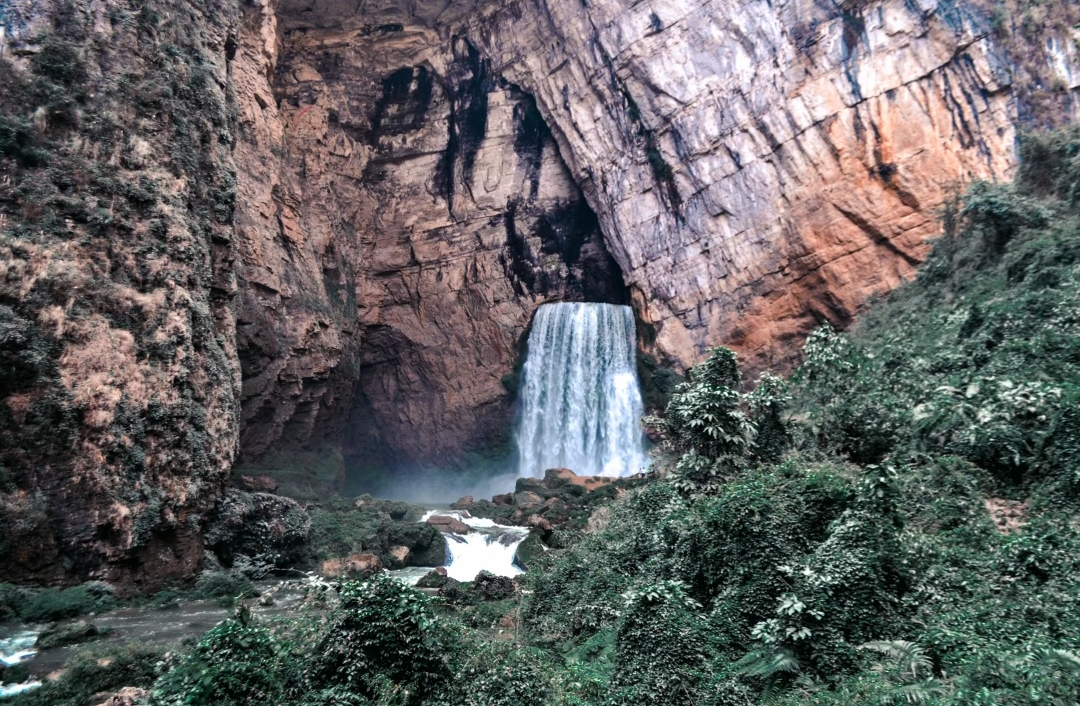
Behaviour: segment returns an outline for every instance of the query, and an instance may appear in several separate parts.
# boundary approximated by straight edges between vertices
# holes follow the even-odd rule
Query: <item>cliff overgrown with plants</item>
[[[239,378],[229,301],[234,285],[226,265],[231,259],[235,181],[230,163],[234,104],[227,84],[228,32],[236,11],[211,3],[164,0],[100,3],[66,0],[36,7],[7,3],[2,12],[5,32],[0,60],[0,407],[0,514],[5,524],[0,550],[6,580],[66,584],[89,576],[144,590],[193,573],[201,559],[200,525],[227,480],[235,450]]]
[[[788,381],[765,374],[750,394],[741,394],[735,357],[719,348],[676,390],[664,416],[652,420],[669,446],[656,479],[595,513],[586,528],[564,531],[530,568],[513,635],[475,627],[450,606],[386,578],[318,588],[324,606],[303,619],[256,622],[244,609],[209,633],[191,654],[159,664],[150,704],[603,704],[660,703],[692,706],[740,704],[1075,704],[1080,696],[1080,526],[1080,406],[1080,129],[1025,140],[1024,166],[1014,184],[973,184],[943,213],[944,233],[916,280],[877,304],[850,335],[822,327],[807,341],[803,366]],[[15,703],[49,703],[49,685]]]

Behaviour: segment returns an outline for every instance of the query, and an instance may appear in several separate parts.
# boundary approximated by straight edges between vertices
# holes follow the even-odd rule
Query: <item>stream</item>
[[[97,644],[121,644],[132,641],[153,647],[176,645],[186,638],[197,638],[229,616],[233,610],[214,600],[181,601],[175,608],[127,607],[81,618],[108,634],[96,640]],[[444,532],[449,549],[445,566],[448,576],[459,581],[470,581],[482,570],[501,576],[513,577],[523,572],[513,561],[517,547],[528,535],[528,528],[495,525],[491,520],[471,517],[467,512],[439,509],[427,512],[421,522],[436,514],[451,516],[469,526],[473,530],[463,535]],[[25,663],[31,680],[18,684],[0,685],[0,699],[40,686],[42,680],[63,667],[74,653],[86,647],[86,643],[38,651],[35,647],[36,638],[48,626],[20,623],[0,623],[0,663],[7,667]],[[249,602],[252,612],[263,617],[285,616],[295,611],[303,597],[305,578],[256,582],[256,588],[261,594],[272,589],[274,598],[273,605],[265,606],[254,600]],[[413,586],[432,569],[428,567],[407,567],[386,573]],[[59,622],[64,626],[76,623],[79,618]]]

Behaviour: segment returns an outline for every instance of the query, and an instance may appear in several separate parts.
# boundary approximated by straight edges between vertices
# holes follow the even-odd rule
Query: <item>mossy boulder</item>
[[[541,537],[541,532],[534,529],[518,546],[515,552],[514,560],[515,564],[526,571],[534,570],[538,565],[546,550]]]
[[[225,565],[231,566],[239,555],[248,557],[256,562],[281,567],[293,565],[302,557],[311,529],[311,517],[295,500],[265,493],[248,493],[234,489],[228,491],[217,504],[205,534],[205,542]]]
[[[106,628],[100,631],[94,624],[81,621],[71,624],[55,624],[50,626],[38,635],[35,646],[39,650],[44,650],[93,641],[109,634],[110,630]]]

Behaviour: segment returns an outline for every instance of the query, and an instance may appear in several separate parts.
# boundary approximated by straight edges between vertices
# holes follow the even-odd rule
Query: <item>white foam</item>
[[[511,577],[524,573],[513,563],[517,546],[528,536],[529,530],[522,527],[498,525],[489,519],[472,517],[467,511],[443,510],[434,510],[424,514],[423,522],[436,515],[453,517],[475,530],[463,535],[445,532],[450,558],[446,566],[448,576],[459,581],[472,581],[481,570],[499,576]]]

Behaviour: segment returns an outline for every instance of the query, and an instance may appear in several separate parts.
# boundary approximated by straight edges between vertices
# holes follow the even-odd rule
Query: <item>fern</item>
[[[1064,672],[1075,673],[1080,673],[1080,655],[1072,651],[1060,649],[1044,649],[1037,651],[1034,655],[1036,660],[1049,667],[1055,668]]]
[[[764,647],[753,650],[736,662],[734,666],[735,673],[746,676],[761,677],[769,679],[785,673],[793,674],[799,672],[801,668],[799,661],[791,650],[781,647]]]
[[[928,703],[942,692],[942,685],[933,677],[916,682],[894,686],[889,691],[885,697],[893,703],[923,704]]]
[[[864,644],[861,648],[877,652],[885,657],[888,663],[883,662],[875,666],[875,670],[883,674],[894,673],[903,680],[918,681],[920,670],[929,671],[932,666],[932,662],[921,647],[917,643],[901,640],[875,641]]]

